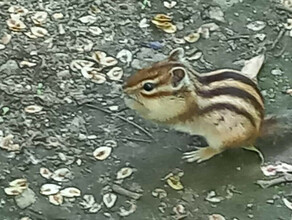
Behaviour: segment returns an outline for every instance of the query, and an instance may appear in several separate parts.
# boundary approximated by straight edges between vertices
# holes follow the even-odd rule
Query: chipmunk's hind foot
[[[199,163],[203,161],[207,160],[218,154],[222,152],[222,150],[215,149],[210,147],[198,148],[197,146],[197,150],[184,153],[182,159],[183,159],[190,163],[197,161],[195,162]]]

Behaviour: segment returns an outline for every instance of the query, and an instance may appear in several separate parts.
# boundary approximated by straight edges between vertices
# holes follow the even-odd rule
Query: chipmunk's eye
[[[156,84],[150,83],[145,83],[143,86],[143,88],[144,90],[149,92],[150,91],[154,89],[155,85]]]

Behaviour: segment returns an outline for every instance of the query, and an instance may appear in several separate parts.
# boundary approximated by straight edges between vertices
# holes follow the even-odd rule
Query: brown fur
[[[224,149],[252,144],[259,135],[263,124],[264,110],[264,102],[257,86],[253,81],[235,70],[220,70],[204,74],[198,74],[180,59],[182,55],[174,51],[168,59],[154,64],[150,67],[140,70],[126,81],[124,88],[125,94],[138,101],[127,102],[129,107],[135,110],[143,117],[159,123],[167,124],[171,127],[181,131],[204,136],[212,149],[212,153],[220,152]],[[156,88],[151,91],[144,91],[142,84],[148,81],[152,81],[156,84]],[[192,161],[196,158],[199,162],[203,160],[202,155],[205,155],[203,151],[199,151],[191,156],[186,157]],[[172,69],[175,70],[179,67],[179,76],[172,75]],[[186,71],[186,77],[181,71]],[[171,83],[175,80],[175,84]],[[209,158],[210,154],[205,159]]]

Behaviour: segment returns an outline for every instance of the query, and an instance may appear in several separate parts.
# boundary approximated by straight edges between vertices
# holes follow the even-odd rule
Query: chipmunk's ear
[[[171,69],[171,71],[172,77],[171,82],[173,86],[173,87],[177,87],[182,84],[186,81],[188,80],[188,75],[187,77],[186,70],[182,67],[175,67]]]
[[[182,48],[177,48],[173,50],[172,50],[169,55],[168,59],[170,60],[168,61],[179,61],[183,60],[184,56],[184,49]]]

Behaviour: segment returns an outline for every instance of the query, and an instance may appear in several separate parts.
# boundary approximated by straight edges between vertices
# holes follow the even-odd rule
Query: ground
[[[279,185],[264,189],[255,183],[258,179],[266,179],[260,168],[260,161],[256,154],[240,149],[227,151],[201,164],[189,164],[181,160],[182,153],[202,145],[204,141],[201,137],[192,137],[143,120],[131,110],[125,108],[121,95],[120,86],[125,78],[134,73],[136,69],[163,58],[170,50],[182,45],[190,57],[197,50],[202,52],[202,57],[192,63],[197,71],[203,72],[226,67],[240,70],[243,61],[264,52],[266,57],[263,67],[259,75],[259,86],[266,100],[267,113],[279,115],[283,114],[292,107],[291,96],[284,93],[291,87],[292,77],[290,72],[292,68],[292,40],[289,28],[283,26],[292,15],[291,9],[277,1],[267,0],[234,0],[230,1],[216,0],[181,0],[171,9],[164,8],[163,1],[151,1],[151,7],[139,0],[118,1],[105,0],[87,1],[50,1],[20,0],[16,3],[29,11],[20,18],[27,27],[19,32],[11,31],[6,23],[12,12],[7,10],[17,2],[9,1],[0,1],[0,38],[6,33],[13,36],[9,43],[2,39],[0,54],[0,137],[12,134],[14,143],[20,145],[20,150],[14,151],[0,150],[0,213],[1,219],[12,220],[27,217],[34,219],[80,219],[84,220],[103,219],[176,219],[173,207],[180,204],[185,207],[186,219],[207,219],[210,214],[219,213],[227,219],[285,220],[291,218],[291,210],[284,205],[282,198],[291,194],[291,185]],[[101,84],[96,83],[69,67],[72,61],[78,59],[89,59],[93,51],[104,51],[109,56],[115,57],[123,49],[130,51],[134,58],[127,64],[120,60],[117,65],[123,69],[124,74],[120,80],[108,80]],[[41,177],[40,170],[43,166],[52,171],[62,168],[68,168],[73,176],[66,182],[57,183],[63,187],[74,186],[81,190],[81,195],[72,200],[68,199],[60,206],[51,204],[46,196],[40,194],[40,189],[43,184],[57,182]],[[292,147],[291,137],[283,132],[258,141],[257,146],[261,149],[268,163],[279,161],[291,163]],[[135,212],[125,217],[119,215],[121,205],[128,210],[130,206],[126,201],[131,199],[119,194],[116,204],[110,209],[106,208],[102,201],[102,196],[110,190],[114,182],[125,188],[144,194],[138,201],[131,200],[137,207]],[[4,189],[12,181],[19,178],[26,178],[35,195],[32,204],[22,210],[15,201],[15,196],[4,194]],[[196,31],[202,24],[214,22],[221,28],[210,34],[208,39],[201,37],[197,42],[180,45],[174,42],[173,36],[180,38]],[[30,27],[36,26],[30,17],[38,11],[46,11],[49,16],[41,25],[49,32],[46,36],[33,39],[22,32],[29,32]],[[178,30],[173,34],[166,33],[151,24],[150,20],[158,13],[170,14]],[[185,174],[180,178],[185,189],[177,191],[168,186],[162,178],[178,168]],[[102,205],[98,213],[89,213],[80,204],[85,194],[93,195],[97,203]],[[114,144],[111,156],[100,162],[92,154],[97,147]],[[132,167],[135,173],[123,180],[115,180],[116,174],[123,167]],[[167,193],[167,197],[159,199],[151,194],[157,188],[163,188]],[[42,106],[42,110],[35,113],[29,113],[25,108],[30,105]],[[250,29],[246,26],[255,21],[263,21],[263,27]],[[206,198],[210,191],[216,191],[218,201],[207,201]],[[87,27],[98,26],[103,32],[94,35]],[[78,19],[91,14],[89,24]],[[144,17],[149,27],[139,27],[139,23]],[[20,65],[23,60],[36,64],[30,67]],[[149,137],[141,128],[146,129],[154,138]],[[60,18],[54,13],[61,13],[65,16]],[[88,104],[96,106],[101,109],[91,108]],[[157,42],[146,49],[150,42]],[[105,74],[110,68],[102,70]],[[126,119],[141,127],[135,126]]]

